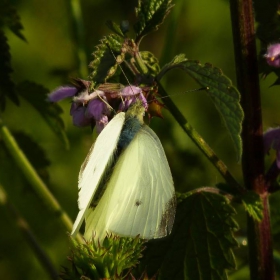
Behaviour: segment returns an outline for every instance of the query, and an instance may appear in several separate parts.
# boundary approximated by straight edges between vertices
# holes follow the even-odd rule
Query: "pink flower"
[[[267,63],[271,66],[278,68],[280,67],[280,43],[276,43],[268,46],[266,54],[264,56],[266,59]]]
[[[147,111],[148,106],[146,99],[143,94],[141,88],[134,86],[130,86],[124,87],[120,90],[116,91],[109,91],[94,90],[93,92],[89,92],[90,82],[82,80],[75,80],[75,86],[71,86],[59,87],[49,94],[48,99],[52,102],[56,102],[66,98],[72,97],[72,104],[70,110],[70,114],[73,119],[73,124],[77,126],[83,127],[95,124],[98,133],[102,131],[102,130],[107,124],[111,115],[111,108],[108,100],[119,99],[120,103],[119,108],[120,111],[126,111],[130,105],[134,103],[138,99],[142,100],[143,105]]]
[[[60,87],[56,89],[56,90],[51,93],[50,93],[48,97],[49,101],[53,102],[57,102],[65,98],[69,97],[73,97],[77,92],[77,88],[73,87],[68,86],[64,87]]]
[[[134,86],[130,85],[132,86],[127,86],[122,89],[119,94],[122,96],[123,100],[124,101],[120,103],[119,109],[120,111],[124,111],[128,109],[132,103],[133,104],[137,99],[140,99],[142,102],[145,109],[146,110],[148,109],[148,105],[147,101],[142,92],[141,88]]]
[[[276,160],[277,166],[280,170],[280,127],[276,128],[271,128],[266,131],[264,135],[264,141],[265,153],[268,153],[270,149],[272,149],[276,150],[277,156]]]

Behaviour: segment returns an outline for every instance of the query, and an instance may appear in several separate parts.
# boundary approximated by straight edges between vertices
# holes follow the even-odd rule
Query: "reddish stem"
[[[252,217],[248,216],[248,237],[251,279],[258,280],[268,279],[270,280],[274,279],[274,270],[272,254],[272,240],[270,226],[270,221],[268,200],[266,186],[264,176],[264,159],[263,138],[261,106],[256,46],[255,41],[254,18],[252,0],[230,0],[232,26],[235,51],[236,72],[238,88],[241,93],[241,102],[244,112],[243,132],[242,133],[243,149],[242,164],[245,187],[249,190],[253,190],[261,196],[263,204],[263,220],[260,222],[254,221]]]

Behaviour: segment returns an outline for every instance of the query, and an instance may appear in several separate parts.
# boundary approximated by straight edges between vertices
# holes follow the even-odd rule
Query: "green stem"
[[[170,98],[164,98],[163,100],[166,105],[173,116],[178,123],[191,139],[204,154],[216,168],[223,177],[227,183],[239,193],[242,193],[246,190],[241,186],[238,183],[229,171],[223,161],[219,159],[212,149],[208,145],[204,140],[192,126],[188,122]],[[157,82],[160,94],[165,97],[168,96],[167,94],[159,82]]]
[[[7,207],[7,208],[11,214],[15,221],[17,226],[21,231],[28,244],[31,248],[39,261],[48,274],[49,274],[50,278],[55,280],[58,279],[58,273],[55,268],[48,256],[44,251],[39,244],[39,243],[34,235],[25,219],[22,218],[16,208],[9,202],[6,194],[2,186],[0,184],[0,204]]]
[[[78,66],[79,75],[82,77],[86,78],[88,75],[88,68],[87,57],[85,49],[84,38],[85,38],[84,31],[84,27],[81,7],[80,0],[72,0],[70,1],[72,16],[74,21],[74,25],[77,45],[78,63],[79,67]]]
[[[55,198],[48,189],[33,167],[30,163],[25,155],[20,148],[12,135],[9,130],[4,124],[0,118],[0,133],[5,144],[7,148],[10,153],[30,184],[38,195],[44,202],[54,213],[69,232],[71,232],[73,224],[71,220],[67,214],[63,210]],[[82,243],[82,238],[78,235],[78,240]]]
[[[185,8],[188,4],[188,2],[186,1],[177,1],[175,7],[173,7],[172,11],[169,16],[169,22],[166,33],[165,34],[164,47],[160,58],[159,61],[161,61],[162,65],[172,60],[173,56],[172,55],[177,52],[175,50],[175,45],[179,43],[175,40],[179,38],[178,37],[176,32],[173,31],[176,30],[176,29],[178,25],[179,19],[184,17],[186,13]]]
[[[261,196],[263,204],[263,220],[260,222],[254,221],[252,217],[247,216],[250,267],[251,277],[252,280],[275,279],[273,263],[272,244],[269,209],[267,192],[264,175],[264,158],[263,137],[261,107],[257,55],[255,39],[255,26],[252,0],[230,0],[232,26],[235,52],[236,72],[238,88],[241,94],[241,103],[244,112],[243,133],[242,131],[243,149],[242,164],[245,187],[249,190],[253,190]]]

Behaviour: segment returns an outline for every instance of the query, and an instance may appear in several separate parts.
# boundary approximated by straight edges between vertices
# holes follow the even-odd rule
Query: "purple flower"
[[[91,101],[92,100],[98,98],[96,97],[101,97],[105,96],[104,92],[99,90],[96,90],[91,93],[88,92],[88,89],[87,89],[77,94],[79,95],[74,96],[73,101],[77,103],[83,104],[84,105]]]
[[[277,154],[277,158],[276,160],[277,166],[280,170],[280,127],[276,128],[271,128],[266,131],[264,135],[264,141],[265,153],[268,153],[270,149],[272,149],[276,150]]]
[[[75,87],[67,86],[58,88],[48,95],[48,99],[52,102],[56,102],[68,97],[72,97],[72,103],[70,111],[70,114],[73,118],[73,124],[82,127],[95,124],[98,133],[102,131],[102,130],[107,124],[111,115],[112,106],[108,103],[118,98],[119,110],[124,111],[138,99],[142,100],[144,108],[147,110],[148,106],[146,99],[143,94],[141,88],[134,86],[128,86],[118,90],[110,90],[110,84],[106,84],[106,86],[100,87],[105,90],[94,90],[93,92],[89,92],[90,82],[82,80],[75,80]],[[116,104],[116,101],[111,103]]]
[[[87,126],[91,124],[91,120],[90,119],[85,117],[86,107],[80,106],[73,102],[70,110],[70,114],[73,118],[73,124],[76,126],[78,126],[82,127]]]
[[[96,120],[96,125],[97,133],[100,133],[105,126],[107,125],[108,121],[108,116],[110,115],[110,111],[108,108],[107,102],[105,104],[105,102],[101,100],[96,98],[90,102],[89,103],[86,110],[85,115],[88,118],[92,118]],[[105,100],[106,102],[106,97],[104,95],[103,100]]]
[[[148,109],[148,105],[147,101],[142,92],[141,88],[134,86],[127,86],[122,89],[119,94],[122,96],[123,100],[124,101],[120,103],[119,109],[120,111],[124,111],[128,109],[132,103],[133,104],[137,99],[140,99],[142,102],[145,109],[146,110]]]
[[[68,97],[72,97],[73,102],[72,103],[70,111],[70,114],[73,118],[73,124],[82,127],[87,126],[99,121],[104,120],[102,113],[105,110],[102,108],[102,112],[99,112],[97,107],[95,114],[88,114],[88,107],[92,102],[96,103],[97,101],[106,104],[99,99],[96,98],[105,98],[103,91],[99,91],[97,90],[90,93],[89,94],[88,90],[90,83],[86,81],[80,80],[76,80],[77,85],[74,87],[69,86],[65,87],[60,87],[53,91],[48,97],[49,101],[56,102]]]
[[[69,97],[73,97],[77,92],[77,88],[68,86],[64,87],[60,87],[56,89],[51,93],[49,94],[48,99],[49,101],[53,102],[57,102],[65,98]]]
[[[268,46],[266,54],[263,56],[265,57],[267,62],[269,65],[277,68],[280,67],[280,43],[276,43]]]

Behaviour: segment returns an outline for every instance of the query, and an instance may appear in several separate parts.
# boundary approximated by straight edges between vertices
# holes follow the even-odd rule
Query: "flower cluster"
[[[145,248],[145,241],[139,238],[139,236],[133,238],[125,237],[121,237],[111,234],[106,236],[104,242],[96,244],[93,240],[89,241],[85,241],[85,244],[80,244],[73,239],[71,239],[72,245],[71,256],[67,257],[71,263],[71,267],[70,269],[63,267],[63,271],[60,275],[60,279],[71,280],[82,279],[86,280],[95,279],[136,279],[132,275],[132,268],[139,264],[139,260],[142,256],[142,253]],[[141,278],[137,277],[137,279],[148,279],[148,278]],[[128,272],[130,272],[131,277],[128,277]],[[150,279],[156,279],[154,278],[149,278]]]
[[[117,90],[112,90],[108,85],[97,89],[91,92],[89,91],[91,83],[89,81],[81,80],[75,80],[75,86],[71,86],[59,87],[49,94],[48,99],[52,102],[56,102],[66,98],[72,97],[72,103],[70,111],[70,114],[73,118],[73,124],[82,127],[95,124],[99,134],[108,122],[111,115],[111,110],[113,109],[110,104],[115,104],[115,101],[119,99],[117,111],[126,111],[130,105],[134,103],[137,98],[141,100],[146,110],[148,106],[147,101],[142,92],[141,88],[130,85],[126,87],[122,86]]]
[[[277,68],[280,67],[280,43],[276,43],[268,46],[266,54],[263,56],[265,57],[267,62],[269,65]]]

